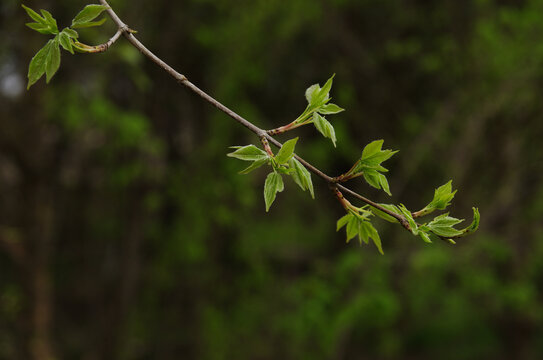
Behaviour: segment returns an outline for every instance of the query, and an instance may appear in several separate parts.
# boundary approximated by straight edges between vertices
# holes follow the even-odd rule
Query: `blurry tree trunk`
[[[55,358],[51,338],[52,314],[52,291],[50,270],[52,249],[53,219],[53,208],[51,200],[51,191],[42,182],[26,187],[30,190],[26,193],[28,197],[29,211],[27,221],[27,244],[33,247],[28,265],[29,283],[29,288],[31,295],[31,333],[29,347],[32,359],[39,360],[49,360]]]

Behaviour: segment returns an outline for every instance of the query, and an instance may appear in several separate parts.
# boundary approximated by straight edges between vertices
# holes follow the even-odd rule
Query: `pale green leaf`
[[[259,160],[256,160],[249,166],[243,170],[238,173],[242,174],[247,174],[252,171],[268,163],[269,159],[267,158],[263,158]]]
[[[353,216],[350,212],[342,217],[337,221],[337,226],[336,231],[338,231],[348,223]]]
[[[79,34],[74,30],[70,28],[64,28],[63,31],[66,34],[70,37],[74,39],[77,39],[79,36]]]
[[[46,66],[45,70],[46,74],[46,82],[48,83],[58,70],[60,66],[60,48],[58,38],[58,36],[54,38],[46,59]]]
[[[268,212],[276,197],[277,192],[281,192],[284,188],[284,184],[282,178],[280,174],[276,172],[271,172],[267,177],[265,181],[264,192],[264,196],[266,208],[266,212]]]
[[[45,22],[49,25],[51,29],[55,34],[58,33],[58,29],[56,20],[52,17],[51,13],[46,10],[42,9],[40,11],[42,15],[45,20]]]
[[[59,35],[59,42],[62,47],[66,50],[72,54],[74,54],[74,52],[72,44],[72,40],[70,36],[63,30]]]
[[[330,92],[335,74],[333,74],[327,81],[323,87],[319,90],[318,94],[315,94],[314,104],[313,102],[312,105],[322,105],[326,103],[329,99],[330,98],[329,93]]]
[[[85,24],[89,23],[101,14],[101,13],[106,10],[110,7],[94,4],[86,5],[84,9],[80,11],[72,21],[72,28],[80,27]]]
[[[462,231],[456,229],[452,226],[459,224],[464,220],[451,217],[447,213],[436,217],[431,222],[427,224],[427,227],[435,234],[439,236],[448,237],[454,237],[462,235]]]
[[[354,216],[352,216],[349,220],[347,224],[346,230],[347,238],[346,236],[346,241],[348,244],[350,240],[355,237],[358,233],[359,228],[358,227],[359,219]]]
[[[313,121],[316,128],[324,137],[329,138],[332,140],[334,147],[336,146],[336,138],[335,131],[332,125],[323,117],[317,113],[313,113]]]
[[[86,28],[100,26],[108,19],[106,18],[104,18],[98,21],[82,23],[80,24],[72,25],[73,28]]]
[[[312,198],[314,198],[314,190],[313,186],[310,172],[295,158],[291,158],[289,161],[289,166],[295,170],[291,175],[294,181],[304,190],[309,189]]]
[[[308,103],[308,104],[312,105],[314,104],[315,96],[318,95],[319,91],[320,91],[320,87],[318,84],[314,84],[307,88],[305,92],[305,96]]]
[[[318,112],[323,115],[334,114],[340,113],[340,112],[344,111],[344,109],[335,104],[330,103],[325,105],[324,105],[318,109]]]
[[[391,192],[390,191],[388,181],[385,175],[378,173],[379,179],[379,183],[382,189],[390,196],[392,196]]]
[[[278,163],[281,164],[287,163],[292,157],[294,153],[295,147],[298,140],[298,137],[295,138],[287,141],[282,145],[275,158]]]
[[[23,8],[32,19],[37,22],[45,25],[47,24],[46,20],[43,18],[36,12],[30,8],[22,4],[21,6],[23,7]]]
[[[402,204],[400,204],[397,208],[399,209],[401,214],[406,218],[411,229],[411,231],[414,235],[418,235],[418,226],[413,218],[413,217],[410,211]]]
[[[377,171],[373,170],[367,170],[363,172],[363,176],[367,183],[372,186],[378,189],[382,188],[381,187],[380,179],[379,175],[380,175]]]
[[[30,28],[42,34],[53,34],[55,33],[51,30],[49,25],[47,24],[45,24],[33,22],[34,23],[26,23],[25,25]]]
[[[395,219],[395,218],[388,214],[376,208],[372,207],[370,207],[371,212],[377,216],[385,220],[393,223],[397,223],[399,221]],[[387,204],[379,204],[379,205],[388,210],[392,212],[397,214],[401,214],[401,212],[395,205]]]
[[[240,146],[230,147],[237,150],[233,152],[226,155],[229,157],[231,157],[246,161],[252,161],[261,160],[265,158],[268,158],[268,154],[264,151],[253,145],[246,145],[248,146],[238,147]]]

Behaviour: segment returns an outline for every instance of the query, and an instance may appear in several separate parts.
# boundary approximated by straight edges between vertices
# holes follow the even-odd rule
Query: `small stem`
[[[351,209],[352,211],[353,206],[343,195],[336,186],[331,184],[330,187],[331,190],[334,194],[337,199],[341,204],[345,210],[349,212]]]
[[[119,28],[115,34],[105,43],[94,46],[91,46],[78,42],[75,43],[77,49],[82,51],[86,53],[99,53],[106,52],[112,44],[116,42],[120,37],[124,31],[130,31],[126,25],[125,24],[126,30]]]
[[[310,119],[308,122],[308,118],[310,118],[313,114],[313,112],[308,112],[310,113],[304,114],[292,122],[286,125],[270,130],[266,131],[270,136],[274,136],[299,127],[310,123]]]
[[[266,137],[264,136],[263,135],[260,139],[263,145],[265,150],[271,158],[275,156],[272,150]]]

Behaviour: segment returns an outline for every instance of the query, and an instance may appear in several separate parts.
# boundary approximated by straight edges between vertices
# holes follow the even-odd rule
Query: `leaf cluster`
[[[362,175],[368,184],[378,189],[382,189],[390,196],[391,194],[388,181],[384,173],[389,171],[381,165],[383,162],[389,159],[398,152],[388,149],[382,151],[383,140],[376,140],[365,146],[363,150],[360,158],[354,165],[343,177],[348,179]]]
[[[71,26],[59,31],[56,19],[46,10],[40,10],[41,15],[25,5],[21,5],[34,22],[25,24],[30,28],[42,34],[55,35],[36,54],[32,59],[29,66],[27,90],[34,84],[45,74],[47,84],[58,70],[61,62],[60,47],[74,55],[74,49],[83,52],[88,52],[88,46],[82,44],[77,41],[79,35],[75,29],[102,25],[106,21],[106,17],[98,21],[92,21],[108,8],[107,6],[92,4],[87,6],[76,15],[72,22]]]
[[[265,151],[253,145],[230,147],[237,150],[226,155],[244,161],[252,161],[250,166],[239,172],[242,174],[246,174],[264,165],[270,165],[273,171],[267,176],[264,186],[264,198],[266,206],[266,211],[268,211],[275,200],[278,192],[282,192],[284,189],[283,175],[291,176],[294,182],[303,190],[308,190],[314,199],[314,190],[310,172],[305,168],[301,162],[294,157],[294,152],[298,137],[285,142],[276,155],[272,156]]]
[[[315,84],[306,89],[305,96],[308,104],[304,112],[292,123],[298,126],[313,123],[316,129],[325,137],[331,139],[331,140],[335,148],[337,140],[334,127],[332,125],[324,116],[342,112],[344,109],[335,104],[329,102],[331,99],[330,94],[335,74],[330,77],[321,89],[320,84]]]
[[[336,231],[339,231],[342,227],[346,226],[346,242],[349,243],[352,238],[358,236],[360,244],[364,243],[368,244],[370,237],[374,244],[378,249],[381,254],[385,254],[383,252],[381,240],[377,231],[368,218],[372,214],[363,208],[352,208],[348,213],[337,221],[337,226]]]

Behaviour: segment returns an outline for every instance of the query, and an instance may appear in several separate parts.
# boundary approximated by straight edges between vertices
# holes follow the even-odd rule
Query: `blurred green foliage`
[[[15,0],[0,5],[0,35],[4,40],[0,55],[0,238],[6,246],[0,248],[0,359],[27,359],[35,332],[31,318],[39,297],[33,286],[36,276],[45,272],[51,279],[50,343],[60,359],[172,359],[183,358],[206,359],[535,359],[543,357],[543,158],[543,101],[543,0],[448,0],[439,2],[378,0],[257,0],[245,1],[209,0],[133,2],[117,0],[110,3],[153,51],[225,104],[265,129],[290,123],[304,109],[303,90],[336,72],[334,101],[348,109],[334,118],[338,149],[310,129],[301,129],[297,152],[330,174],[341,174],[359,157],[362,146],[379,137],[401,152],[390,161],[389,181],[394,198],[418,210],[433,196],[425,192],[452,179],[458,191],[452,214],[469,219],[472,203],[479,207],[484,218],[479,233],[453,247],[440,243],[426,245],[389,223],[378,223],[386,256],[379,255],[370,247],[344,243],[344,233],[335,233],[335,222],[343,213],[324,185],[315,182],[315,201],[288,181],[269,214],[265,214],[261,193],[266,171],[238,177],[239,164],[224,157],[229,145],[254,142],[252,134],[186,91],[121,41],[103,55],[63,55],[62,67],[47,87],[38,82],[29,92],[16,93],[17,78],[23,83],[29,60],[45,39],[24,27],[26,15]],[[32,8],[47,8],[65,27],[85,3],[61,0],[27,2]],[[114,33],[110,20],[107,29],[80,29],[86,43],[98,45]],[[352,186],[378,201],[385,199],[380,192],[360,182]]]

